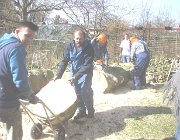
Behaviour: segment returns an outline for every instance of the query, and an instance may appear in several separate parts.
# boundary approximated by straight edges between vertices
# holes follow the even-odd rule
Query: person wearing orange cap
[[[137,90],[142,88],[146,83],[145,76],[147,69],[147,68],[149,64],[150,57],[149,52],[147,45],[148,44],[146,44],[142,41],[135,37],[131,37],[130,39],[131,45],[131,52],[130,56],[131,58],[131,62],[134,64],[133,77],[134,86],[133,89]]]
[[[99,64],[101,65],[105,65],[108,66],[108,60],[109,60],[107,48],[107,39],[105,34],[101,34],[97,37],[94,37],[91,41],[91,43],[94,49],[94,61]]]

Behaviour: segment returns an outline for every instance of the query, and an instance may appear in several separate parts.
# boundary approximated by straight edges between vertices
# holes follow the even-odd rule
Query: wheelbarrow
[[[43,130],[47,127],[48,127],[52,130],[53,134],[54,140],[64,140],[65,138],[65,129],[64,124],[71,118],[72,118],[77,108],[77,101],[76,101],[68,108],[65,111],[58,114],[57,115],[53,113],[51,109],[41,100],[39,100],[38,104],[40,104],[42,106],[43,110],[40,110],[45,112],[46,116],[42,116],[38,114],[34,113],[33,112],[28,106],[29,102],[24,100],[20,100],[21,105],[26,114],[27,114],[33,123],[30,134],[33,139],[38,139],[42,136],[43,132]]]
[[[54,139],[57,140],[63,140],[65,136],[65,125],[68,120],[73,117],[77,108],[77,99],[76,94],[73,87],[69,82],[69,81],[61,79],[59,79],[55,81],[51,81],[36,94],[36,96],[41,100],[35,105],[31,105],[33,104],[26,105],[27,101],[21,100],[20,102],[25,112],[29,116],[33,123],[34,124],[31,129],[31,136],[33,139],[37,139],[41,137],[43,130],[47,127],[49,127],[52,131],[54,135]]]

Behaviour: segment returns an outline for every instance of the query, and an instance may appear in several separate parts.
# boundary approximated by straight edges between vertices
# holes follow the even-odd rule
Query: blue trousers
[[[122,59],[123,63],[129,63],[130,61],[130,56],[128,55],[122,55]]]
[[[145,77],[148,65],[149,65],[149,57],[148,53],[142,52],[144,53],[141,53],[137,55],[136,54],[135,64],[135,68],[133,74],[133,78],[134,86],[136,89],[140,89],[141,88],[143,84],[146,84],[143,82],[147,82],[145,81]]]
[[[94,110],[93,103],[94,105],[93,96],[93,91],[91,87],[92,83],[92,78],[93,72],[88,73],[90,74],[84,74],[79,80],[75,81],[74,86],[77,97],[78,103],[77,113],[80,112],[86,112],[86,108],[88,112],[89,113],[94,112]]]
[[[180,124],[178,124],[176,129],[176,133],[175,136],[176,140],[180,140]]]
[[[150,61],[150,56],[148,55],[146,59],[148,60],[146,61],[145,66],[141,77],[141,81],[142,87],[144,85],[145,87],[146,83],[146,75],[147,69],[149,65]]]

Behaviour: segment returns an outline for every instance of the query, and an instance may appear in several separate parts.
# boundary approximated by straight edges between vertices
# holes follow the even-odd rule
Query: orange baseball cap
[[[130,37],[130,39],[129,39],[131,43],[132,43],[138,40],[137,39],[136,37]]]

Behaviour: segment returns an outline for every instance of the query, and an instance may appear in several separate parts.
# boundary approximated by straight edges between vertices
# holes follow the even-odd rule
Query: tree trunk
[[[101,92],[106,93],[115,89],[121,86],[121,85],[126,83],[130,78],[130,73],[122,68],[120,67],[109,67],[104,70],[105,71],[99,70],[94,70],[93,73],[92,87],[94,92]]]

